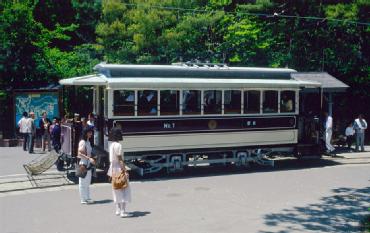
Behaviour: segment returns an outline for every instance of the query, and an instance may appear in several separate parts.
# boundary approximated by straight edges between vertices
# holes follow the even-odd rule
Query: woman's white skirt
[[[131,202],[131,191],[130,184],[124,189],[113,189],[113,185],[112,187],[112,191],[113,197],[115,203],[121,203],[125,202],[126,203]],[[113,173],[116,174],[122,172],[118,163],[111,163],[110,167],[109,167],[107,175],[108,174],[111,178]]]
[[[113,186],[112,188],[113,198],[115,203],[123,203],[123,202],[127,203],[131,202],[131,192],[130,185],[124,189],[113,189]]]

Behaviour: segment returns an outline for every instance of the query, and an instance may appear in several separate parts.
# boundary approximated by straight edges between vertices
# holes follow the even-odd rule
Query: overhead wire
[[[238,14],[262,17],[273,18],[271,17],[280,18],[294,18],[310,20],[331,21],[346,23],[360,25],[370,26],[370,23],[366,22],[357,21],[342,19],[331,18],[325,17],[308,16],[288,15],[274,12],[273,14],[261,13],[256,13],[241,11],[232,11],[234,12],[229,11],[215,10],[197,9],[193,8],[187,8],[168,6],[152,5],[148,4],[136,3],[121,3],[127,6],[140,7],[147,7],[155,9],[171,10],[178,11],[190,11],[194,13],[196,12],[201,13],[210,13],[221,12],[229,14]]]

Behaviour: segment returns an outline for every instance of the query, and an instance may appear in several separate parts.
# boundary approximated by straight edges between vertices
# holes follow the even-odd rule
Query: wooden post
[[[333,109],[333,101],[332,94],[331,92],[327,93],[329,94],[328,107],[328,113],[331,117],[333,112],[333,111],[332,107]]]

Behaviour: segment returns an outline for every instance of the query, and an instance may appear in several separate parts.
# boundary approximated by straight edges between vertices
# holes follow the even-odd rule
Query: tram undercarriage
[[[249,168],[250,164],[255,163],[260,165],[274,167],[275,161],[274,159],[278,156],[285,155],[292,155],[294,148],[292,147],[286,147],[282,148],[243,148],[219,150],[188,151],[186,152],[156,152],[141,154],[142,155],[133,154],[125,155],[126,164],[131,168],[131,170],[142,176],[158,172],[162,170],[168,173],[180,172],[187,168],[210,166],[215,166],[219,165],[224,166],[232,165],[232,166]]]

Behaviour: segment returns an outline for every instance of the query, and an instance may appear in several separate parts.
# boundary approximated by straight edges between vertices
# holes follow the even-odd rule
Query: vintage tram
[[[296,70],[285,68],[267,68],[229,67],[224,64],[202,63],[188,63],[167,65],[122,65],[101,63],[95,66],[95,74],[61,80],[59,84],[67,86],[93,86],[93,108],[98,120],[94,135],[96,148],[102,149],[98,159],[100,167],[107,167],[108,133],[113,126],[121,128],[124,137],[122,143],[125,161],[130,168],[143,175],[165,169],[169,172],[179,171],[190,166],[233,164],[237,166],[247,166],[251,162],[273,165],[273,161],[267,157],[271,154],[290,155],[301,157],[314,154],[318,155],[319,142],[318,137],[319,124],[317,114],[308,114],[302,111],[301,91],[307,88],[320,89],[320,82],[294,80],[291,75]],[[320,105],[320,97],[318,93],[316,103]],[[64,144],[72,143],[71,139]]]

